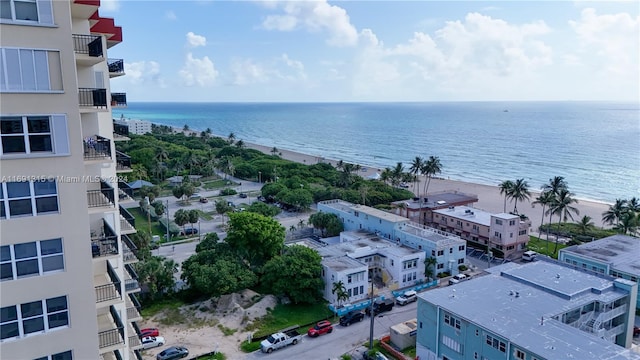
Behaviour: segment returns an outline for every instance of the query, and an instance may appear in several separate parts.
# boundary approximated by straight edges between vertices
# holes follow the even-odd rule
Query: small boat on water
[[[506,109],[504,110],[502,111],[504,112],[508,112],[510,111]]]

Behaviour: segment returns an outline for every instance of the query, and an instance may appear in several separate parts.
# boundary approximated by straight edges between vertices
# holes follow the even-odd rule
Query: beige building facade
[[[131,265],[136,262],[135,247],[126,234],[133,232],[132,224],[121,213],[119,202],[132,200],[119,190],[111,112],[112,106],[126,106],[126,94],[110,92],[109,78],[124,74],[123,61],[107,60],[107,50],[122,41],[121,29],[110,19],[99,17],[100,0],[38,1],[7,0],[0,3],[0,109],[1,131],[0,164],[0,299],[1,357],[5,359],[141,359],[135,321],[140,319],[135,293],[139,291],[136,275]]]

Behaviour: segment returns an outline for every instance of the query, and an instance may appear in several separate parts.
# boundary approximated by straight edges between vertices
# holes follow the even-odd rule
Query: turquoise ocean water
[[[553,176],[564,176],[571,190],[580,198],[608,202],[640,195],[640,103],[570,102],[359,103],[133,103],[123,109],[114,109],[113,118],[141,119],[167,125],[181,127],[186,124],[193,130],[211,128],[214,134],[226,137],[232,132],[243,141],[381,168],[393,166],[402,161],[408,169],[414,156],[439,156],[443,165],[442,177],[496,186],[504,180],[526,179],[532,188],[538,189]]]

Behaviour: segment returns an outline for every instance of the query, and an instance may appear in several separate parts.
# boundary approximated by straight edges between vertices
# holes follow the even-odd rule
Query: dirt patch
[[[145,319],[139,323],[140,328],[151,327],[158,327],[161,335],[165,340],[165,345],[158,348],[143,351],[143,359],[155,359],[156,354],[169,346],[185,346],[189,351],[190,357],[211,352],[215,350],[225,354],[229,360],[242,359],[246,356],[239,348],[241,342],[247,339],[250,332],[245,330],[246,326],[256,319],[264,316],[268,313],[268,309],[273,309],[277,303],[277,298],[272,295],[263,296],[250,290],[245,290],[239,293],[234,293],[205,301],[184,306],[176,310],[168,310],[160,312],[149,319]]]

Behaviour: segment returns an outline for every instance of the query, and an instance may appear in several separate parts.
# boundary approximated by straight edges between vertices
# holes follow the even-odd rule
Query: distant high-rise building
[[[126,165],[126,155],[115,152],[111,107],[126,106],[126,93],[111,93],[109,78],[124,75],[123,61],[107,58],[107,50],[122,41],[122,29],[114,24],[114,20],[99,16],[100,0],[1,0],[0,5],[0,117],[1,124],[0,181],[0,356],[5,359],[141,359],[137,349],[141,348],[134,321],[141,319],[135,293],[139,291],[137,276],[130,264],[136,262],[135,247],[127,235],[134,232],[133,219],[120,205],[123,201],[131,201],[125,184],[118,181],[118,173],[131,170]]]

